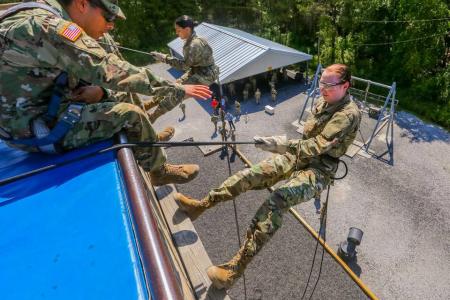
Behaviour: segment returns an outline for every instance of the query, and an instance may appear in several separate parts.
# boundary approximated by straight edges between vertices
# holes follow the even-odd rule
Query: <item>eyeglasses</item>
[[[343,82],[333,83],[319,82],[319,88],[322,89],[334,89],[335,87],[343,84],[346,83],[345,81]]]

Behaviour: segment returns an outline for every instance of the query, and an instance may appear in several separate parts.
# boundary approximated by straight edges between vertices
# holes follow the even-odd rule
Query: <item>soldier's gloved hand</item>
[[[154,51],[150,52],[150,53],[155,60],[157,60],[161,62],[166,62],[167,55],[159,52]]]
[[[285,134],[282,136],[277,136],[265,137],[255,136],[254,139],[255,143],[256,141],[255,147],[269,152],[283,154],[287,152],[288,148],[288,140]]]

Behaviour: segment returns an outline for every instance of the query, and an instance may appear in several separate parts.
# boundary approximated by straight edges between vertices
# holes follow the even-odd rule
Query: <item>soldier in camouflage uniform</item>
[[[147,95],[163,95],[178,101],[186,97],[193,96],[205,99],[210,96],[210,91],[206,86],[173,84],[154,75],[147,69],[134,66],[102,48],[97,41],[114,27],[115,17],[125,18],[115,0],[37,0],[45,7],[24,9],[3,17],[0,21],[0,71],[2,78],[0,89],[0,137],[6,140],[6,144],[28,151],[39,151],[36,147],[17,144],[14,140],[32,138],[34,134],[31,129],[33,122],[48,112],[50,99],[56,86],[55,80],[65,71],[68,77],[67,85],[59,89],[62,96],[57,118],[61,118],[72,100],[87,102],[82,108],[80,120],[57,142],[64,151],[76,148],[109,138],[122,129],[126,131],[130,142],[155,141],[156,135],[144,111],[129,100],[121,102],[104,91],[110,90],[120,92],[139,93]],[[193,179],[198,172],[198,166],[194,165],[173,166],[166,163],[166,156],[162,149],[157,148],[138,148],[134,150],[136,159],[145,170],[150,171],[152,182],[157,185],[173,182],[183,183]],[[81,92],[78,88],[81,81],[89,84]],[[48,123],[50,128],[55,124]]]
[[[271,91],[271,96],[272,102],[276,102],[277,96],[277,90],[274,88],[272,88]]]
[[[237,100],[235,100],[235,113],[237,118],[240,119],[241,113],[241,105],[239,101]]]
[[[219,121],[219,116],[213,113],[211,116],[210,121],[211,119],[211,121],[214,125],[214,133],[218,132],[217,131],[217,125]]]
[[[184,15],[176,19],[175,24],[176,35],[180,38],[186,41],[183,47],[183,59],[181,59],[157,52],[151,52],[156,59],[168,64],[177,69],[187,71],[176,81],[183,84],[201,84],[210,86],[218,80],[219,71],[214,61],[212,49],[204,38],[197,36],[194,29],[198,24],[192,20],[189,16]],[[153,122],[160,116],[174,108],[177,104],[173,98],[163,98],[157,97],[152,100],[152,104],[148,104],[147,109],[157,105],[155,111],[150,114],[150,120]]]
[[[205,198],[200,201],[180,194],[175,196],[181,208],[193,219],[199,216],[204,210],[213,206],[219,202],[229,200],[248,190],[269,188],[281,180],[289,180],[273,191],[256,213],[248,230],[246,238],[242,246],[234,258],[225,264],[210,267],[207,272],[209,277],[215,286],[219,288],[229,288],[243,272],[246,266],[250,261],[281,226],[283,215],[291,206],[314,198],[331,183],[338,166],[339,159],[346,151],[356,136],[361,120],[360,111],[347,92],[350,84],[350,72],[347,66],[335,63],[324,70],[320,83],[320,89],[322,94],[305,124],[303,138],[299,140],[288,140],[285,136],[271,137],[255,137],[255,141],[260,142],[256,147],[278,154],[251,167],[240,171],[226,180],[217,188],[211,190]]]
[[[261,94],[260,90],[259,89],[258,87],[255,92],[255,95],[254,95],[257,106],[258,105],[260,104]]]

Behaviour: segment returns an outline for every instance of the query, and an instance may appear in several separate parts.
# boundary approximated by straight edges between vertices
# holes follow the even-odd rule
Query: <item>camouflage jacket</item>
[[[319,98],[304,126],[303,138],[299,140],[289,140],[288,151],[293,154],[297,155],[297,159],[301,162],[320,169],[327,173],[333,173],[337,170],[338,158],[345,154],[348,148],[352,143],[355,138],[361,122],[361,114],[358,106],[354,103],[348,94],[345,98],[330,106],[323,98]]]
[[[192,74],[207,75],[207,73],[211,71],[215,72],[218,70],[216,66],[214,61],[212,48],[209,45],[206,40],[202,38],[197,36],[195,32],[186,40],[186,41],[183,47],[183,59],[179,59],[175,57],[169,56],[166,59],[166,63],[177,69],[186,71],[190,71]]]
[[[15,138],[31,137],[29,126],[30,121],[48,110],[48,103],[52,93],[55,78],[63,71],[67,72],[69,76],[69,85],[64,92],[68,96],[71,90],[77,86],[80,80],[115,91],[132,92],[148,95],[157,95],[181,98],[185,96],[183,87],[159,78],[145,68],[139,68],[121,59],[113,53],[109,53],[102,48],[97,41],[90,37],[77,25],[71,21],[67,13],[56,0],[45,0],[46,3],[62,14],[62,18],[42,9],[34,9],[21,11],[2,20],[0,24],[0,72],[1,76],[0,95],[0,126]],[[69,101],[66,95],[63,99],[62,111]],[[67,31],[75,35],[68,35]]]
[[[104,97],[105,101],[126,102],[130,102],[139,106],[143,105],[140,98],[136,93],[124,92],[120,92],[109,89],[104,89],[106,93]],[[121,60],[125,60],[117,46],[117,44],[109,33],[105,33],[99,40],[100,45],[104,48],[107,53],[111,53],[117,55]]]

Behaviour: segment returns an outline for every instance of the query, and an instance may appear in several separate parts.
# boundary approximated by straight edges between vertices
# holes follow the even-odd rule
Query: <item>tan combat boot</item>
[[[201,200],[194,199],[184,195],[180,193],[176,193],[174,197],[180,208],[182,210],[186,213],[191,220],[194,220],[198,218],[206,209],[211,207],[213,206],[213,202],[209,201],[210,200],[206,197]]]
[[[245,255],[244,247],[241,247],[237,254],[228,262],[224,264],[216,266],[212,266],[207,269],[207,274],[212,283],[212,285],[218,289],[229,289],[239,277],[243,274],[246,267],[252,258],[252,257]]]
[[[169,127],[164,128],[164,130],[160,132],[157,133],[157,140],[163,142],[168,141],[174,136],[175,130],[173,127],[169,126]]]
[[[159,186],[168,184],[172,183],[177,184],[181,184],[186,183],[194,179],[198,174],[199,170],[199,166],[194,164],[174,165],[168,164],[166,163],[157,170],[150,172],[151,183],[155,186]]]

